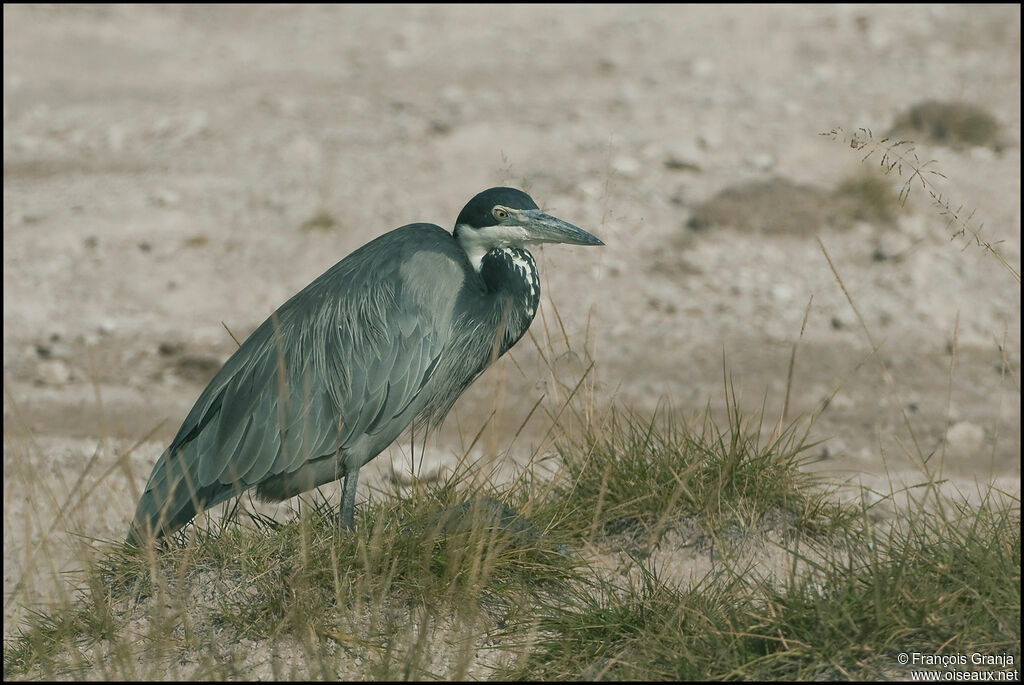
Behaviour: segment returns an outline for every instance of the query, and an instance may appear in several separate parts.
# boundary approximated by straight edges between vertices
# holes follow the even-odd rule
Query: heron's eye
[[[503,221],[509,217],[508,211],[499,207],[495,207],[492,211],[492,215],[499,221]]]

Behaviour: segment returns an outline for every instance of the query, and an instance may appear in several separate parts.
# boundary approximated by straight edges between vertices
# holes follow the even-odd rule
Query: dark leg
[[[354,508],[356,491],[358,476],[358,468],[346,474],[344,480],[339,517],[339,524],[343,527],[350,531],[354,530]]]

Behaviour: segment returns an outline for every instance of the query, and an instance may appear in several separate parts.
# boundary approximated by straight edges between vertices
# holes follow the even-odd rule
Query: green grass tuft
[[[833,490],[802,470],[808,446],[793,427],[764,439],[761,421],[744,422],[731,400],[724,428],[707,415],[696,429],[673,419],[614,412],[558,447],[563,471],[548,483],[522,478],[503,489],[492,487],[473,469],[457,469],[446,480],[399,497],[375,497],[358,508],[355,533],[339,529],[333,505],[303,504],[294,519],[282,524],[254,516],[247,522],[189,526],[158,547],[141,549],[113,543],[81,572],[73,601],[37,611],[5,645],[4,674],[11,678],[97,678],[456,679],[779,679],[907,677],[894,658],[899,652],[1013,654],[1019,662],[1020,501],[988,498],[973,506],[926,494],[927,502],[909,502],[895,520],[880,522],[874,512],[836,502]],[[691,582],[673,581],[658,548],[672,531],[696,528],[713,543],[707,568]],[[757,549],[766,542],[781,554],[782,564],[729,550]],[[599,560],[618,559],[614,572]]]

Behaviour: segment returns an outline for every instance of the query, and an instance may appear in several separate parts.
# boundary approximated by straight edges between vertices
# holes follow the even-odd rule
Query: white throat
[[[503,247],[526,247],[532,243],[527,237],[527,231],[520,226],[494,226],[476,229],[463,225],[458,227],[459,242],[475,271],[479,273],[482,267],[482,260],[486,253],[493,249]]]

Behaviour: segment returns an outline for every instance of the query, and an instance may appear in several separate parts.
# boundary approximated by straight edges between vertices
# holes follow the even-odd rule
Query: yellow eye
[[[509,217],[508,211],[504,209],[499,207],[495,207],[492,211],[492,215],[499,221],[503,221]]]

